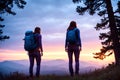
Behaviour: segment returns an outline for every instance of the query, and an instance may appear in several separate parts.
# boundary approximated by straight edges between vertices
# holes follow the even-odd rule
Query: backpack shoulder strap
[[[75,31],[76,39],[78,39],[79,29],[77,28],[75,28]]]

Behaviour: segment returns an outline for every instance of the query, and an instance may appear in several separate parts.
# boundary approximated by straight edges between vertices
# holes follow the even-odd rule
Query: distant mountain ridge
[[[42,60],[41,65],[41,75],[52,74],[60,75],[69,74],[68,67],[68,62],[64,60],[58,59],[56,60]],[[4,74],[8,74],[14,72],[18,72],[26,74],[28,74],[29,66],[29,61],[27,60],[14,60],[12,61],[6,61],[0,62],[0,73]],[[92,62],[88,62],[80,61],[80,73],[84,73],[90,71],[92,71],[98,68],[100,68],[94,65],[93,64]],[[35,71],[36,67],[36,64],[34,67],[34,74],[36,70]]]

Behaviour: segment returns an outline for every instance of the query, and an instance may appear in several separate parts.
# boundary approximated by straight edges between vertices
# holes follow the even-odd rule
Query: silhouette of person
[[[36,59],[36,66],[37,64],[36,69],[36,76],[39,77],[40,73],[40,68],[41,60],[41,56],[43,56],[42,40],[41,31],[40,27],[36,27],[34,30],[35,37],[37,44],[37,48],[35,50],[31,51],[28,52],[30,64],[29,71],[30,77],[33,77],[33,71],[34,63],[34,59]]]
[[[65,47],[65,51],[68,53],[69,63],[69,71],[71,76],[74,76],[73,65],[73,53],[75,57],[75,75],[79,75],[79,57],[82,45],[81,47],[81,45],[80,30],[78,29],[75,21],[71,21],[66,33]]]

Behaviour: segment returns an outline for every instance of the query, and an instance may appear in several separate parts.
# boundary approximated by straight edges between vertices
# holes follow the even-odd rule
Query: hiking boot
[[[79,72],[75,72],[75,75],[78,76],[79,74]]]
[[[36,73],[36,77],[39,77],[41,75],[37,74]]]
[[[73,77],[75,75],[72,73],[70,73],[70,76]]]

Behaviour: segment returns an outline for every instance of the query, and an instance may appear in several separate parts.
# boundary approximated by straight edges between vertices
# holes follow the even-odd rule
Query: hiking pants
[[[29,59],[30,63],[29,72],[30,76],[33,76],[33,71],[34,63],[34,59],[36,59],[36,76],[39,76],[40,72],[40,67],[41,59],[40,52],[38,51],[30,53],[29,54]]]
[[[75,57],[75,74],[79,74],[79,55],[80,53],[79,46],[75,45],[69,45],[68,47],[68,51],[69,65],[69,71],[72,77],[74,75],[73,66],[73,53]]]

